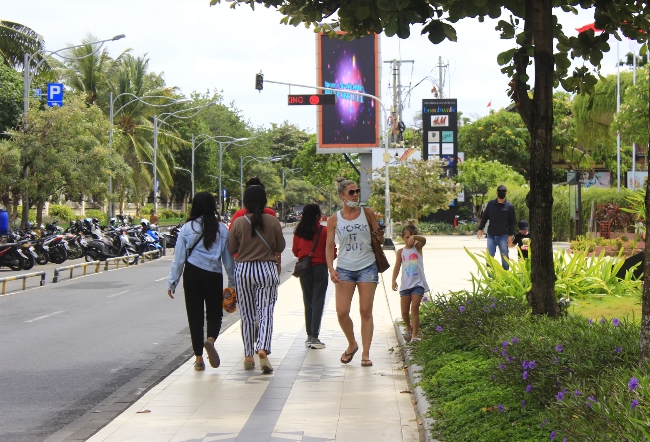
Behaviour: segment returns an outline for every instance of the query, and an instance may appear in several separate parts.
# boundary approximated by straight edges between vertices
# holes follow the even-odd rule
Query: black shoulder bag
[[[323,227],[319,226],[320,227],[317,233],[309,255],[301,258],[297,261],[293,274],[293,276],[298,278],[304,275],[310,270],[311,266],[311,259],[319,238],[321,231]]]

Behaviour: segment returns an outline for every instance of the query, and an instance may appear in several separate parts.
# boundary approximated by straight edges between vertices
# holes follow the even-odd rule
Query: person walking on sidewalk
[[[506,270],[510,269],[507,261],[508,255],[508,247],[512,247],[515,230],[516,222],[515,210],[513,204],[506,200],[507,193],[507,189],[505,185],[499,185],[497,189],[497,198],[488,202],[483,214],[481,221],[478,227],[477,235],[478,239],[482,238],[484,227],[489,220],[487,236],[487,250],[490,255],[495,256],[497,246],[501,255],[502,267]]]
[[[319,333],[325,302],[325,298],[329,280],[325,250],[327,237],[327,229],[321,225],[321,210],[317,204],[306,204],[303,209],[302,217],[295,229],[294,233],[292,251],[298,260],[311,255],[311,269],[300,277],[300,281],[303,297],[307,338],[305,342],[305,347],[316,349],[325,348],[325,344],[319,339]]]
[[[425,292],[429,291],[423,267],[423,247],[426,243],[426,238],[419,235],[415,225],[408,223],[402,227],[401,235],[405,243],[404,247],[397,252],[397,259],[393,274],[392,290],[398,291],[397,278],[402,267],[402,275],[400,288],[401,311],[406,330],[405,341],[419,342],[419,327],[420,323],[419,308]]]
[[[280,263],[280,255],[286,246],[280,223],[276,217],[263,213],[267,203],[266,189],[258,185],[252,185],[245,189],[243,201],[247,214],[237,219],[231,226],[231,234],[229,238],[229,249],[232,254],[236,254],[235,277],[238,289],[238,296],[241,318],[242,336],[245,352],[244,369],[254,369],[254,352],[258,354],[262,373],[271,373],[273,369],[267,357],[271,352],[271,342],[273,330],[273,313],[278,294]]]
[[[326,258],[330,278],[335,285],[336,309],[339,323],[348,341],[348,347],[339,360],[345,364],[350,363],[359,348],[354,335],[353,324],[350,314],[351,304],[355,288],[358,288],[361,323],[362,343],[363,347],[361,365],[367,367],[372,366],[369,354],[374,328],[372,312],[374,297],[378,281],[378,269],[371,243],[372,239],[370,226],[377,223],[373,210],[362,210],[359,205],[359,190],[355,182],[342,178],[337,178],[337,193],[343,202],[343,208],[328,219],[327,226]],[[335,249],[334,238],[336,234],[339,244],[339,255],[336,269],[334,267]],[[380,228],[376,234],[383,236],[383,232]]]
[[[234,274],[234,259],[228,248],[229,233],[226,227],[220,223],[216,215],[216,201],[209,192],[199,192],[194,196],[190,216],[179,232],[168,281],[168,296],[172,299],[181,276],[184,274],[183,285],[192,346],[196,359],[193,367],[199,372],[206,368],[202,357],[204,347],[208,355],[210,365],[214,368],[220,367],[220,359],[215,347],[215,342],[220,332],[223,314],[222,304],[223,300],[223,286],[222,263],[226,270],[228,278],[228,286],[236,290]],[[205,319],[207,323],[207,340],[204,341],[204,303],[205,305]]]
[[[230,229],[235,221],[235,220],[243,216],[248,213],[247,209],[244,207],[242,207],[233,214],[230,220],[231,224],[230,225]],[[262,186],[260,187],[265,188],[261,181],[258,177],[251,177],[245,184],[245,189],[253,185]],[[277,213],[272,208],[264,207],[264,213],[277,217]]]

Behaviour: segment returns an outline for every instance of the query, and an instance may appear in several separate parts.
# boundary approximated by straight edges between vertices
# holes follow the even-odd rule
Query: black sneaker
[[[326,345],[317,338],[312,337],[311,339],[311,343],[310,345],[312,349],[322,349],[326,347]]]

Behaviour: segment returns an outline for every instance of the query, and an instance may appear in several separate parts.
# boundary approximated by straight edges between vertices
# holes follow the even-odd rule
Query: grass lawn
[[[640,323],[641,315],[641,302],[640,297],[635,296],[623,297],[605,296],[603,297],[593,297],[573,301],[570,307],[570,312],[587,318],[598,319],[603,317],[610,320],[616,317],[620,319],[628,316],[631,321],[634,314],[634,322]]]
[[[171,218],[167,219],[160,219],[159,222],[159,226],[174,226],[180,223],[185,221],[185,218]]]

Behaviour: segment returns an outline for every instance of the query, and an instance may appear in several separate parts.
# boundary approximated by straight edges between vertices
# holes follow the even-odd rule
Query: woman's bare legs
[[[361,282],[357,284],[359,293],[359,301],[361,320],[361,330],[363,350],[362,351],[362,360],[369,360],[369,352],[373,335],[374,327],[373,317],[372,313],[373,309],[374,296],[376,291],[377,283],[371,282]]]
[[[348,347],[346,350],[346,354],[352,354],[358,346],[354,334],[353,323],[350,317],[350,311],[352,299],[356,284],[352,282],[342,282],[335,284],[336,307],[337,315],[340,326],[348,341]]]

